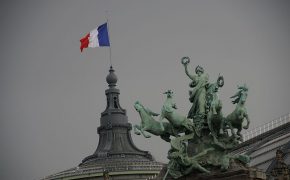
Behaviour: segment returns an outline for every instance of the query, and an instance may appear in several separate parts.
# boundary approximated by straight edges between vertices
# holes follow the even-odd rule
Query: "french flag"
[[[80,40],[81,44],[80,48],[81,52],[82,52],[84,48],[92,47],[91,48],[106,46],[110,46],[108,31],[107,23],[104,23],[93,30]]]

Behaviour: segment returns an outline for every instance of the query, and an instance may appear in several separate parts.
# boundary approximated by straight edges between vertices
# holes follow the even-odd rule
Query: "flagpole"
[[[107,24],[108,34],[109,44],[110,42],[109,47],[109,53],[110,67],[112,67],[112,58],[111,55],[112,57],[111,53],[112,55],[111,50],[111,44],[110,35],[109,31],[110,33],[109,28],[109,21],[108,16],[108,12],[106,9],[106,20]]]

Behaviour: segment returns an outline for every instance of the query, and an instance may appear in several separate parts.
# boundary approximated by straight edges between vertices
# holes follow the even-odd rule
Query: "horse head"
[[[162,94],[166,94],[167,96],[167,98],[172,98],[173,94],[173,91],[171,90],[168,90]]]
[[[144,109],[143,105],[138,101],[136,101],[134,105],[135,110],[138,112],[139,112],[143,109]]]
[[[233,96],[229,98],[237,98],[233,100],[232,103],[235,104],[237,104],[235,103],[243,105],[245,102],[247,98],[247,95],[248,89],[246,85],[245,83],[243,86],[238,86],[239,91]]]
[[[247,91],[242,91],[241,94],[240,101],[239,102],[240,104],[244,104],[247,98]]]

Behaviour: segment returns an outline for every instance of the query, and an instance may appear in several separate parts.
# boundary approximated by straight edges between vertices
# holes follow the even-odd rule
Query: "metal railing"
[[[285,124],[289,122],[290,122],[290,113],[289,113],[285,115],[280,117],[280,118],[275,119],[261,126],[255,128],[251,130],[247,131],[243,133],[242,132],[244,141],[246,141],[253,138],[257,136],[273,129],[280,126]]]
[[[62,172],[52,175],[44,177],[42,180],[43,180],[62,179],[63,178],[73,176],[88,174],[101,173],[103,173],[104,169],[103,167],[99,167],[83,168],[78,167],[76,168]],[[153,171],[151,170],[159,171],[162,169],[162,165],[157,164],[155,165],[149,164],[145,162],[145,164],[139,164],[141,165],[135,164],[130,164],[124,165],[120,167],[112,166],[105,167],[105,169],[107,169],[112,172],[132,171],[136,171],[143,170],[147,171],[148,170]]]

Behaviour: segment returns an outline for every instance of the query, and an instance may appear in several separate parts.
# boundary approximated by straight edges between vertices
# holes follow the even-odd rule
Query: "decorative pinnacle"
[[[114,72],[115,71],[111,65],[110,68],[108,76],[107,74],[106,80],[109,85],[109,87],[113,87],[116,86],[117,81],[118,79]]]

